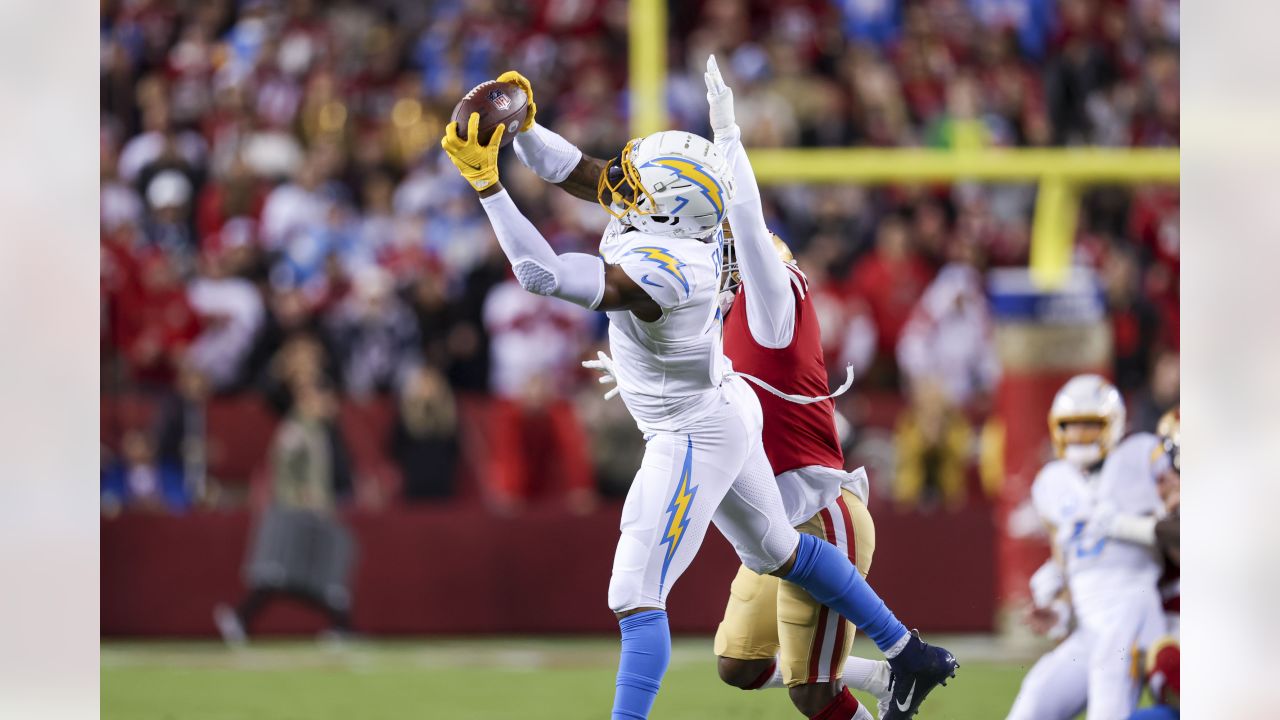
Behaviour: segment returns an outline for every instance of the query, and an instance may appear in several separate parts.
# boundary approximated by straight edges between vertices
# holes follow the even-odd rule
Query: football
[[[470,115],[474,112],[480,113],[479,132],[481,144],[487,142],[498,125],[505,125],[506,129],[501,144],[504,148],[513,141],[528,112],[528,98],[525,92],[515,84],[492,80],[481,83],[467,93],[455,107],[451,120],[458,122],[458,135],[465,140]]]

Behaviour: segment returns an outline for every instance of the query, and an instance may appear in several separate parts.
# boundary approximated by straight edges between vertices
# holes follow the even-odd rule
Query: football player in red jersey
[[[791,523],[801,532],[823,538],[845,552],[864,577],[869,569],[875,544],[874,524],[867,509],[868,480],[863,468],[847,473],[836,427],[818,320],[806,279],[785,244],[765,228],[756,187],[732,112],[732,93],[725,87],[713,59],[708,61],[707,86],[716,146],[734,167],[739,196],[730,206],[729,223],[738,222],[738,238],[727,228],[722,246],[723,273],[720,300],[724,351],[735,373],[753,383],[764,414],[763,442]],[[894,673],[888,663],[849,656],[855,627],[797,586],[741,567],[732,585],[724,617],[714,640],[721,680],[743,690],[787,686],[794,705],[807,717],[828,720],[871,720],[871,715],[847,690],[851,687],[871,692],[880,700],[880,718],[913,717],[926,693],[955,672],[957,665],[948,652],[939,652],[939,665],[919,674]],[[602,353],[600,359],[583,364],[606,373],[601,382],[609,382],[610,359]],[[848,389],[852,376],[836,394]]]

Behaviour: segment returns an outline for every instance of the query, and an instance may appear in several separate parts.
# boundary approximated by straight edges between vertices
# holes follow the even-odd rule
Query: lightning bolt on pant
[[[723,404],[680,433],[656,433],[648,437],[644,457],[625,501],[609,593],[609,607],[616,612],[640,608],[665,608],[666,596],[697,553],[710,525],[714,522],[748,568],[763,575],[781,566],[795,549],[800,536],[788,522],[774,477],[760,441],[761,416],[757,397],[740,379],[725,381]]]

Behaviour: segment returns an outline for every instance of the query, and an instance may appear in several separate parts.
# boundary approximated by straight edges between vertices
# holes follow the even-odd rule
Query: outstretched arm
[[[504,127],[499,126],[486,145],[481,145],[478,138],[479,115],[473,113],[469,120],[467,141],[458,136],[456,122],[448,124],[442,146],[463,176],[477,191],[503,251],[511,263],[515,275],[523,288],[536,294],[558,297],[593,310],[630,310],[643,320],[656,320],[661,314],[661,308],[638,284],[619,267],[606,265],[600,257],[581,253],[557,255],[535,226],[521,214],[499,181],[497,159]]]
[[[517,157],[543,180],[557,185],[574,197],[589,201],[597,201],[598,182],[601,174],[607,166],[607,161],[585,155],[575,146],[563,137],[535,122],[536,106],[533,102],[533,92],[530,81],[517,71],[508,71],[499,76],[498,81],[513,83],[521,87],[529,98],[530,112],[514,141]]]
[[[538,230],[518,209],[500,184],[480,192],[481,202],[493,226],[501,248],[510,261],[517,279],[523,288],[533,293],[563,298],[594,311],[631,310],[644,320],[656,320],[660,313],[658,306],[640,286],[618,266],[606,264],[599,256],[580,253],[556,254]]]
[[[790,345],[794,332],[796,308],[789,272],[774,247],[771,233],[766,227],[759,191],[753,171],[740,140],[741,132],[734,119],[732,92],[723,82],[714,57],[710,56],[707,63],[706,81],[715,143],[733,170],[736,194],[728,209],[728,217],[743,283],[747,289],[747,312],[748,326],[755,340],[767,348],[781,348]]]

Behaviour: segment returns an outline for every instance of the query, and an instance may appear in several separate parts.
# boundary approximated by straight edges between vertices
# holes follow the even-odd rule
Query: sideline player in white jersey
[[[909,707],[955,669],[949,652],[926,645],[891,614],[850,561],[832,545],[796,531],[789,523],[761,442],[760,403],[740,378],[725,378],[719,328],[720,227],[735,189],[723,156],[704,138],[678,131],[660,132],[628,142],[618,157],[608,162],[587,158],[560,137],[536,125],[532,89],[518,73],[506,73],[499,79],[523,84],[530,98],[530,112],[516,140],[517,155],[544,180],[581,189],[595,176],[595,196],[612,217],[601,243],[599,256],[557,253],[516,207],[499,182],[497,158],[505,128],[499,126],[485,143],[478,136],[479,114],[470,115],[466,140],[458,136],[457,123],[449,123],[441,146],[477,193],[518,280],[525,289],[608,313],[610,346],[621,396],[646,438],[646,451],[624,507],[608,602],[620,621],[622,644],[612,718],[647,718],[670,657],[670,637],[665,608],[665,598],[698,549],[710,523],[714,522],[750,569],[788,579],[863,628],[889,658],[895,673],[917,689]]]
[[[1162,635],[1166,624],[1156,586],[1162,568],[1152,547],[1143,540],[1164,509],[1156,484],[1163,469],[1160,439],[1147,432],[1123,438],[1126,413],[1119,392],[1100,376],[1089,374],[1073,377],[1055,396],[1048,419],[1057,458],[1042,469],[1032,485],[1033,506],[1050,529],[1053,551],[1070,603],[1057,603],[1056,612],[1073,611],[1076,625],[1063,642],[1039,660],[1026,676],[1007,719],[1012,720],[1068,720],[1087,708],[1087,720],[1126,720],[1136,708],[1140,690],[1140,654]],[[1042,568],[1033,579],[1033,597],[1042,610],[1050,606],[1056,593],[1051,568]]]

